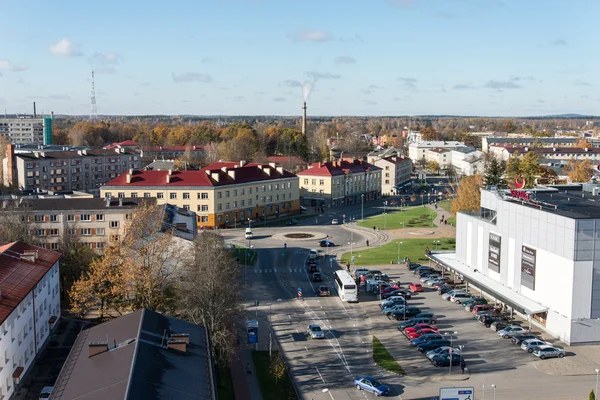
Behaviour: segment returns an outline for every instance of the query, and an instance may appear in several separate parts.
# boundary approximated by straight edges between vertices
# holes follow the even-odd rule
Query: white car
[[[467,293],[463,290],[452,290],[442,295],[442,299],[449,301],[451,298],[451,297],[455,295],[455,294],[462,293],[466,294]]]
[[[325,337],[324,333],[318,324],[309,324],[307,328],[307,334],[313,339],[322,339]]]
[[[452,302],[459,303],[463,301],[465,301],[471,298],[472,297],[470,294],[466,293],[455,293],[450,299]]]
[[[332,225],[336,225],[340,223],[339,222],[337,219],[332,219]]]
[[[529,333],[529,330],[520,326],[516,325],[511,325],[497,332],[498,335],[504,338],[508,339],[517,334]]]
[[[435,275],[431,275],[420,278],[420,281],[424,283],[425,283],[431,280],[439,279],[440,277],[440,275],[434,274]]]
[[[426,353],[426,357],[431,360],[434,356],[449,353],[450,346],[443,346],[437,348],[433,350],[431,350]],[[456,348],[452,348],[452,354],[460,354],[460,349]]]
[[[369,273],[369,269],[365,268],[355,268],[353,274],[356,277],[368,274]]]
[[[548,345],[549,343],[543,341],[538,339],[530,339],[522,342],[520,348],[521,346],[521,349],[526,351],[532,354],[535,348],[536,347],[542,346],[544,345]]]

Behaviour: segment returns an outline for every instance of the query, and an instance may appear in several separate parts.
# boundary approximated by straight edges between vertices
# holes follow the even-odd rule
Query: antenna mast
[[[97,119],[97,108],[96,104],[95,85],[94,71],[92,68],[92,78],[91,99],[91,105],[90,118],[88,118],[92,121]]]

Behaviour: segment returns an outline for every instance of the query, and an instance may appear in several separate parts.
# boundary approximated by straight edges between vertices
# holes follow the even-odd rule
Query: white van
[[[318,251],[313,249],[312,248],[309,252],[309,259],[316,259],[318,256]]]
[[[44,386],[39,396],[39,400],[45,400],[49,399],[53,391],[54,386],[46,386],[45,388]]]
[[[251,228],[246,228],[245,233],[245,239],[248,240],[253,238],[253,234]]]

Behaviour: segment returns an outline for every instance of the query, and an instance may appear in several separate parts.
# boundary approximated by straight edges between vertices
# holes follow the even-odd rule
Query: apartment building
[[[482,138],[482,151],[488,153],[491,147],[546,147],[555,148],[577,147],[577,144],[584,138],[580,136],[550,137],[534,137],[530,136],[514,137],[499,137],[495,136]],[[600,139],[596,138],[585,138],[592,147],[600,147]]]
[[[418,143],[411,143],[409,146],[409,157],[414,163],[418,163],[421,159],[426,159],[428,162],[427,157],[429,150],[433,149],[437,149],[450,150],[456,148],[466,146],[462,143],[457,141],[422,141]]]
[[[380,167],[358,160],[341,160],[332,162],[320,162],[311,164],[309,168],[297,174],[300,181],[300,197],[303,205],[313,207],[332,207],[356,204],[381,198],[382,188],[381,189],[382,171]]]
[[[62,254],[20,242],[14,242],[0,246],[0,264],[2,268],[2,275],[0,282],[0,398],[10,399],[19,389],[22,381],[34,366],[37,356],[44,348],[61,315],[59,287],[59,260]]]
[[[452,168],[458,175],[471,175],[484,171],[485,163],[485,154],[474,148],[455,141],[446,142],[436,141],[437,142],[422,142],[418,144],[411,144],[409,147],[409,155],[414,163],[431,162],[436,162],[442,170]],[[441,145],[439,148],[434,145]]]
[[[411,180],[410,176],[412,169],[412,161],[408,158],[401,156],[395,156],[380,158],[369,156],[369,162],[382,169],[381,176],[381,191],[382,195],[387,196],[393,195],[397,193],[397,187]]]
[[[21,190],[48,191],[78,190],[98,194],[100,187],[111,179],[130,169],[140,168],[140,157],[137,153],[123,149],[105,150],[78,150],[77,152],[61,151],[47,153],[42,151],[23,154],[15,154],[13,145],[8,145],[7,156],[3,161],[4,184],[8,186],[15,185]]]
[[[511,157],[515,155],[521,157],[530,152],[534,152],[538,158],[541,158],[549,160],[566,160],[574,159],[582,161],[587,159],[595,163],[600,160],[600,147],[585,148],[573,147],[537,147],[533,148],[527,146],[523,147],[501,146],[490,146],[488,150],[490,154],[495,155],[498,159],[506,161]]]
[[[25,117],[11,118],[0,118],[0,134],[9,138],[12,143],[35,144],[52,144],[52,117],[48,116],[39,118],[31,116],[23,116]]]
[[[236,226],[243,223],[248,223],[248,219],[257,220],[273,219],[286,215],[292,215],[300,212],[298,177],[273,163],[267,164],[241,162],[220,162],[214,163],[198,171],[140,171],[132,170],[114,179],[101,188],[101,197],[155,197],[160,205],[166,202],[197,213],[197,226],[208,228],[228,226]]]

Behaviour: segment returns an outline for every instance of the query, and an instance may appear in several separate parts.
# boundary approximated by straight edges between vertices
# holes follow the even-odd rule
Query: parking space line
[[[318,367],[315,366],[316,369],[323,383],[325,383],[325,381],[318,368]]]

